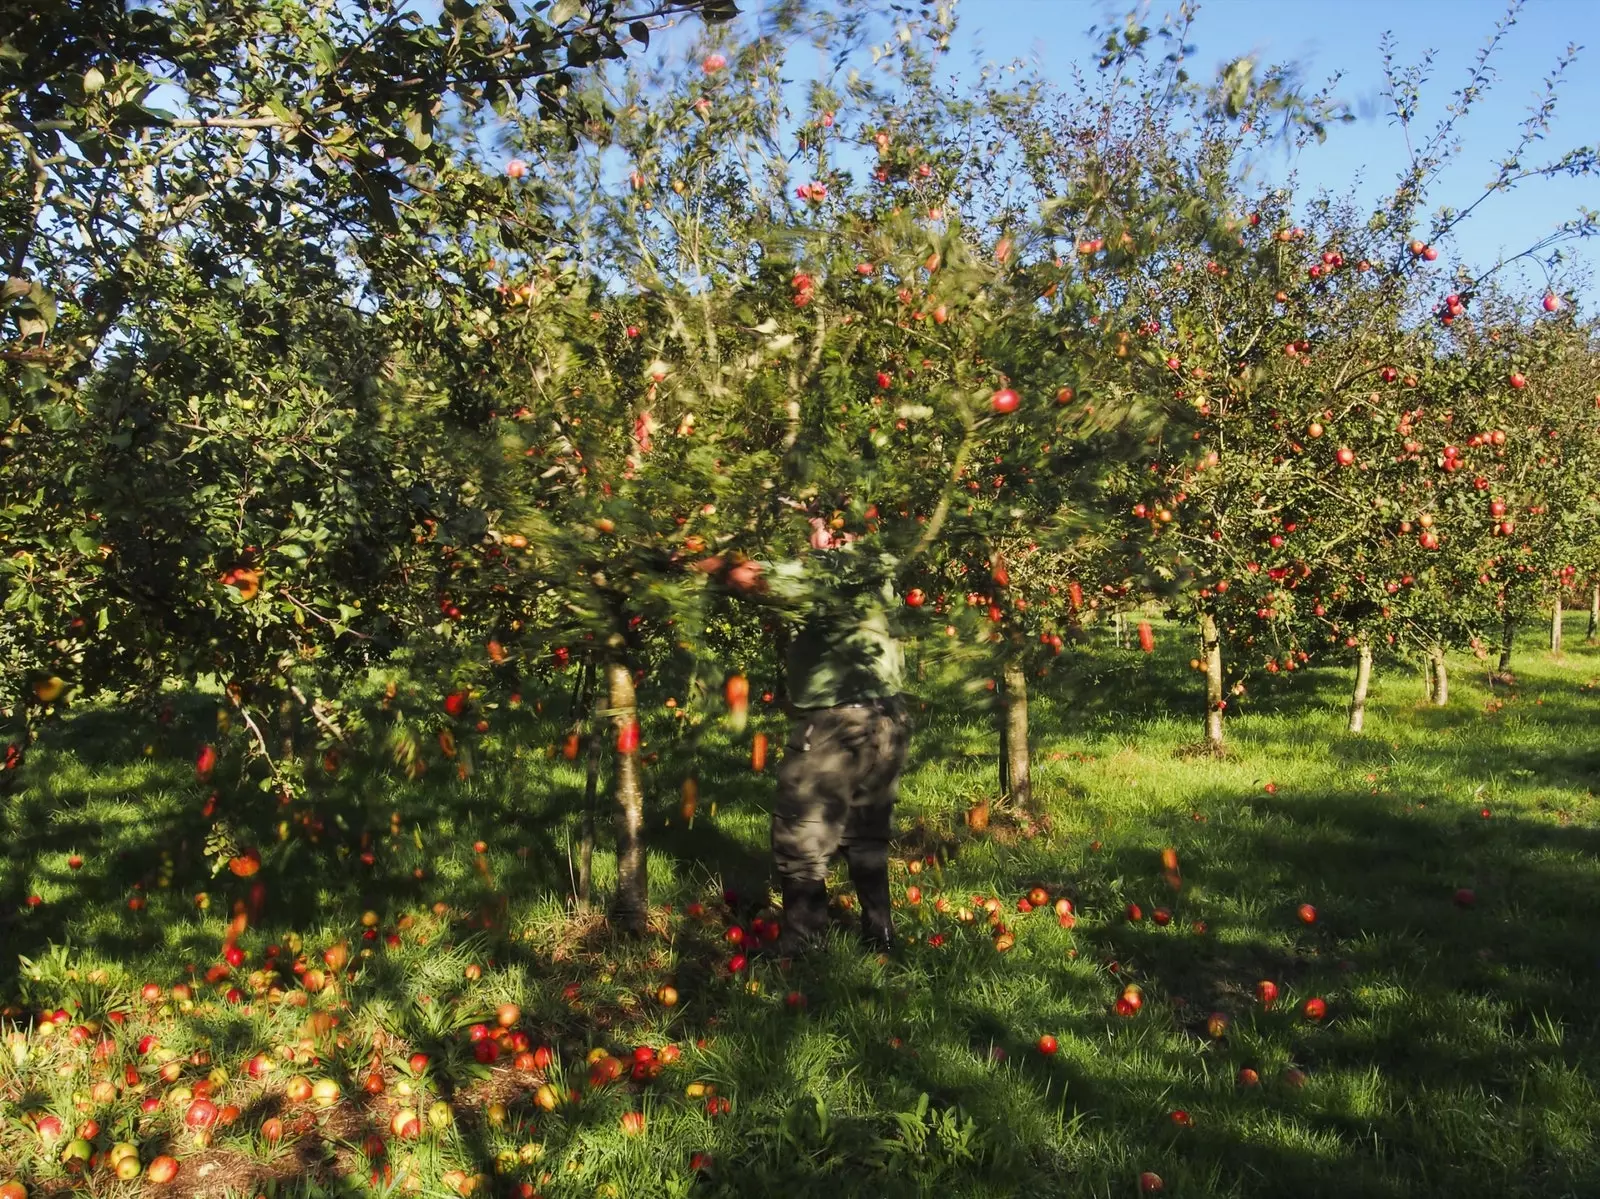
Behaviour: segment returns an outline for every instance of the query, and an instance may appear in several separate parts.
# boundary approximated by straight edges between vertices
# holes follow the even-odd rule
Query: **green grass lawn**
[[[582,765],[548,755],[566,709],[553,695],[546,716],[497,712],[465,782],[436,764],[415,782],[358,755],[291,809],[253,789],[221,786],[218,813],[262,847],[258,877],[212,876],[193,751],[214,729],[214,700],[185,696],[170,727],[129,712],[90,710],[52,731],[30,757],[21,789],[0,798],[0,999],[10,1003],[0,1064],[0,1171],[47,1195],[70,1185],[60,1152],[87,1113],[100,1123],[96,1151],[121,1140],[181,1162],[175,1183],[113,1182],[104,1164],[78,1183],[96,1194],[444,1194],[480,1173],[479,1195],[1134,1196],[1148,1170],[1175,1196],[1600,1196],[1600,1056],[1591,986],[1600,963],[1594,726],[1600,651],[1582,647],[1579,617],[1559,661],[1528,640],[1518,648],[1516,687],[1490,695],[1481,664],[1457,658],[1448,709],[1422,707],[1420,677],[1397,666],[1379,675],[1364,736],[1343,732],[1348,676],[1341,665],[1272,680],[1230,724],[1228,758],[1194,756],[1199,704],[1185,636],[1170,627],[1153,657],[1105,646],[1068,656],[1034,698],[1037,830],[1000,818],[983,837],[966,832],[961,813],[994,788],[996,740],[984,693],[930,684],[903,791],[895,887],[920,886],[923,902],[898,911],[906,943],[886,960],[862,954],[845,935],[787,970],[767,956],[731,975],[726,886],[746,927],[766,898],[765,824],[773,778],[748,772],[746,746],[713,734],[699,747],[700,815],[686,828],[677,811],[688,751],[658,718],[646,724],[659,936],[619,943],[567,907]],[[468,1029],[510,1002],[530,1045],[556,1051],[548,1069],[475,1061]],[[591,1086],[585,1055],[648,1045],[682,1052],[654,1077]],[[219,1067],[213,1098],[240,1111],[202,1150],[182,1125],[188,1089]],[[231,906],[259,883],[259,914],[239,939],[246,963],[214,983]],[[287,966],[346,940],[349,975],[309,995]],[[454,1119],[412,1140],[390,1135],[391,1114],[442,1100]],[[285,1098],[293,1074],[338,1080],[344,1096],[326,1109]],[[1033,886],[1075,904],[1076,928],[1015,904]],[[993,895],[1016,945],[1002,953],[982,913],[969,925],[957,913]],[[91,1034],[38,1030],[39,1012],[61,1007]],[[47,1150],[29,1116],[60,1115],[68,1138]],[[1124,1019],[1112,1007],[1128,981],[1143,989],[1143,1010]],[[278,1069],[252,1080],[243,1064],[264,1051]],[[1163,848],[1177,851],[1182,888],[1163,878]],[[550,1112],[535,1103],[547,1076],[562,1102]],[[1269,1011],[1254,996],[1259,979],[1282,992]],[[1311,996],[1327,1001],[1320,1023],[1300,1014]],[[261,1135],[272,1116],[286,1127],[276,1146]],[[623,1132],[626,1111],[645,1115],[642,1133]],[[376,913],[376,940],[361,939],[364,912]],[[933,856],[915,880],[905,863]]]

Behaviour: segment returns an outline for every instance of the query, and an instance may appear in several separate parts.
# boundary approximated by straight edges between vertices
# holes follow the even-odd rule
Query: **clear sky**
[[[1292,162],[1284,151],[1261,166],[1275,179],[1297,168],[1303,185],[1343,190],[1359,176],[1369,196],[1390,185],[1406,158],[1405,142],[1382,101],[1381,35],[1392,31],[1399,63],[1417,62],[1429,50],[1436,51],[1423,97],[1425,134],[1430,132],[1508,5],[1501,0],[1209,0],[1201,5],[1193,33],[1195,73],[1209,76],[1217,66],[1246,53],[1263,62],[1298,61],[1308,83],[1319,84],[1338,71],[1344,75],[1334,93],[1358,112],[1357,122],[1333,127],[1327,142]],[[1494,165],[1510,149],[1556,62],[1574,44],[1590,43],[1563,78],[1554,128],[1536,157],[1542,161],[1581,144],[1600,141],[1600,0],[1527,0],[1494,58],[1498,81],[1461,126],[1461,155],[1434,192],[1434,202],[1471,202],[1494,175]],[[969,63],[976,52],[1001,63],[1021,56],[1049,69],[1093,60],[1088,28],[1129,7],[1090,0],[959,0],[960,29],[952,48],[957,64]],[[1600,177],[1535,180],[1485,202],[1459,229],[1452,251],[1478,270],[1492,266],[1499,256],[1517,254],[1585,206],[1600,210]],[[1591,269],[1600,265],[1600,237],[1571,246],[1568,252]],[[1544,270],[1532,266],[1522,279],[1530,289],[1543,289]],[[1593,287],[1586,286],[1587,310],[1595,308]],[[1146,10],[1152,18],[1170,9],[1153,5]]]

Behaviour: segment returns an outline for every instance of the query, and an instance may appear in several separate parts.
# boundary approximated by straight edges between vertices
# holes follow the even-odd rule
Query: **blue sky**
[[[1404,137],[1385,114],[1379,41],[1385,30],[1395,34],[1397,61],[1408,64],[1435,50],[1433,69],[1422,95],[1429,133],[1506,7],[1504,0],[1212,0],[1202,5],[1193,31],[1195,73],[1208,76],[1226,61],[1248,52],[1264,62],[1292,60],[1302,63],[1307,81],[1318,85],[1335,72],[1344,73],[1335,93],[1359,114],[1357,122],[1332,128],[1327,142],[1292,160],[1283,150],[1260,165],[1274,179],[1297,169],[1303,186],[1343,191],[1359,176],[1366,196],[1386,188],[1407,160]],[[1494,173],[1494,165],[1512,145],[1549,72],[1572,43],[1593,42],[1564,76],[1554,127],[1538,156],[1541,161],[1600,135],[1600,3],[1595,0],[1529,0],[1495,56],[1498,81],[1461,126],[1461,153],[1434,193],[1435,203],[1475,199]],[[1088,27],[1125,8],[1075,0],[960,0],[961,27],[952,48],[957,63],[971,62],[975,51],[1001,63],[1021,56],[1049,70],[1092,58]],[[1459,230],[1452,252],[1479,271],[1523,249],[1575,214],[1579,204],[1600,209],[1600,178],[1534,180],[1485,202]],[[1600,263],[1600,238],[1568,247],[1571,254],[1591,269]],[[1542,290],[1545,273],[1535,266],[1521,276],[1529,290]]]

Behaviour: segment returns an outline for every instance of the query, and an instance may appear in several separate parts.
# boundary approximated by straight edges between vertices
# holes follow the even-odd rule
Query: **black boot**
[[[872,949],[887,951],[894,944],[887,862],[880,867],[852,865],[851,875],[861,906],[861,937],[864,944]]]
[[[783,905],[781,934],[776,944],[778,956],[795,956],[816,943],[826,932],[829,922],[827,903],[827,887],[825,881],[782,878],[781,883]]]

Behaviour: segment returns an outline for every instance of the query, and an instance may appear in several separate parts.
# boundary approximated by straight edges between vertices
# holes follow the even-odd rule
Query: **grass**
[[[220,813],[264,850],[256,880],[211,875],[192,752],[210,734],[211,700],[181,696],[169,727],[130,711],[88,710],[50,733],[29,760],[21,788],[0,799],[6,837],[0,864],[0,996],[10,1001],[0,1064],[0,1170],[49,1195],[72,1180],[24,1117],[97,1118],[97,1150],[121,1139],[182,1162],[170,1195],[446,1193],[577,1195],[1133,1196],[1147,1170],[1174,1196],[1575,1196],[1600,1194],[1593,920],[1600,903],[1591,731],[1600,651],[1581,646],[1578,617],[1562,658],[1519,645],[1516,687],[1489,693],[1480,664],[1457,659],[1448,709],[1423,707],[1419,677],[1398,666],[1378,676],[1364,737],[1343,733],[1347,672],[1331,666],[1273,680],[1229,726],[1226,758],[1188,755],[1200,723],[1183,635],[1163,628],[1157,655],[1101,647],[1071,655],[1034,695],[1036,834],[1005,821],[974,837],[960,814],[995,785],[993,720],[969,692],[930,684],[902,793],[896,891],[915,881],[925,898],[898,913],[907,941],[886,960],[862,954],[845,934],[787,970],[767,956],[731,975],[724,887],[746,926],[768,897],[764,826],[773,788],[720,733],[700,746],[701,811],[691,828],[676,813],[689,751],[657,720],[649,723],[653,892],[660,936],[617,942],[567,904],[581,765],[550,756],[562,715],[496,712],[470,778],[399,778],[380,757],[351,760],[290,810],[248,788],[219,787]],[[474,1061],[467,1029],[509,1002],[521,1008],[516,1028],[557,1056],[547,1071]],[[215,1098],[240,1112],[203,1150],[184,1129],[173,1086],[190,1087],[220,1065]],[[584,1057],[597,1046],[625,1057],[640,1044],[682,1051],[656,1078],[591,1087]],[[203,978],[220,957],[229,910],[260,882],[259,913],[238,941],[249,961],[215,985]],[[310,994],[286,967],[343,940],[356,968]],[[413,1141],[390,1136],[390,1114],[443,1100],[453,1121]],[[344,1097],[328,1109],[287,1103],[283,1081],[296,1072],[340,1081]],[[961,924],[956,911],[994,895],[1016,947],[1001,954],[984,920]],[[1035,885],[1075,903],[1077,927],[1014,906]],[[37,1019],[58,1006],[97,1031],[82,1046]],[[1128,980],[1143,988],[1143,1011],[1123,1019],[1111,1007]],[[545,1077],[571,1098],[548,1113],[533,1101]],[[111,1182],[100,1167],[91,1193],[132,1195],[148,1184]],[[278,1070],[256,1081],[241,1067],[257,1051],[276,1057]],[[1162,848],[1178,851],[1182,889],[1163,880]],[[1282,989],[1270,1011],[1253,997],[1261,978]],[[1311,995],[1328,1001],[1322,1022],[1299,1015]],[[643,1134],[623,1133],[623,1111],[644,1113]],[[260,1131],[273,1115],[287,1127],[276,1147]],[[1232,1017],[1223,1038],[1208,1035],[1211,1012]],[[663,1008],[657,990],[670,980],[682,1001]],[[1060,1039],[1054,1057],[1033,1048],[1044,1032]],[[376,940],[362,940],[362,913],[376,914]],[[431,1061],[414,1077],[405,1061],[418,1050]],[[905,863],[932,856],[914,881]]]

